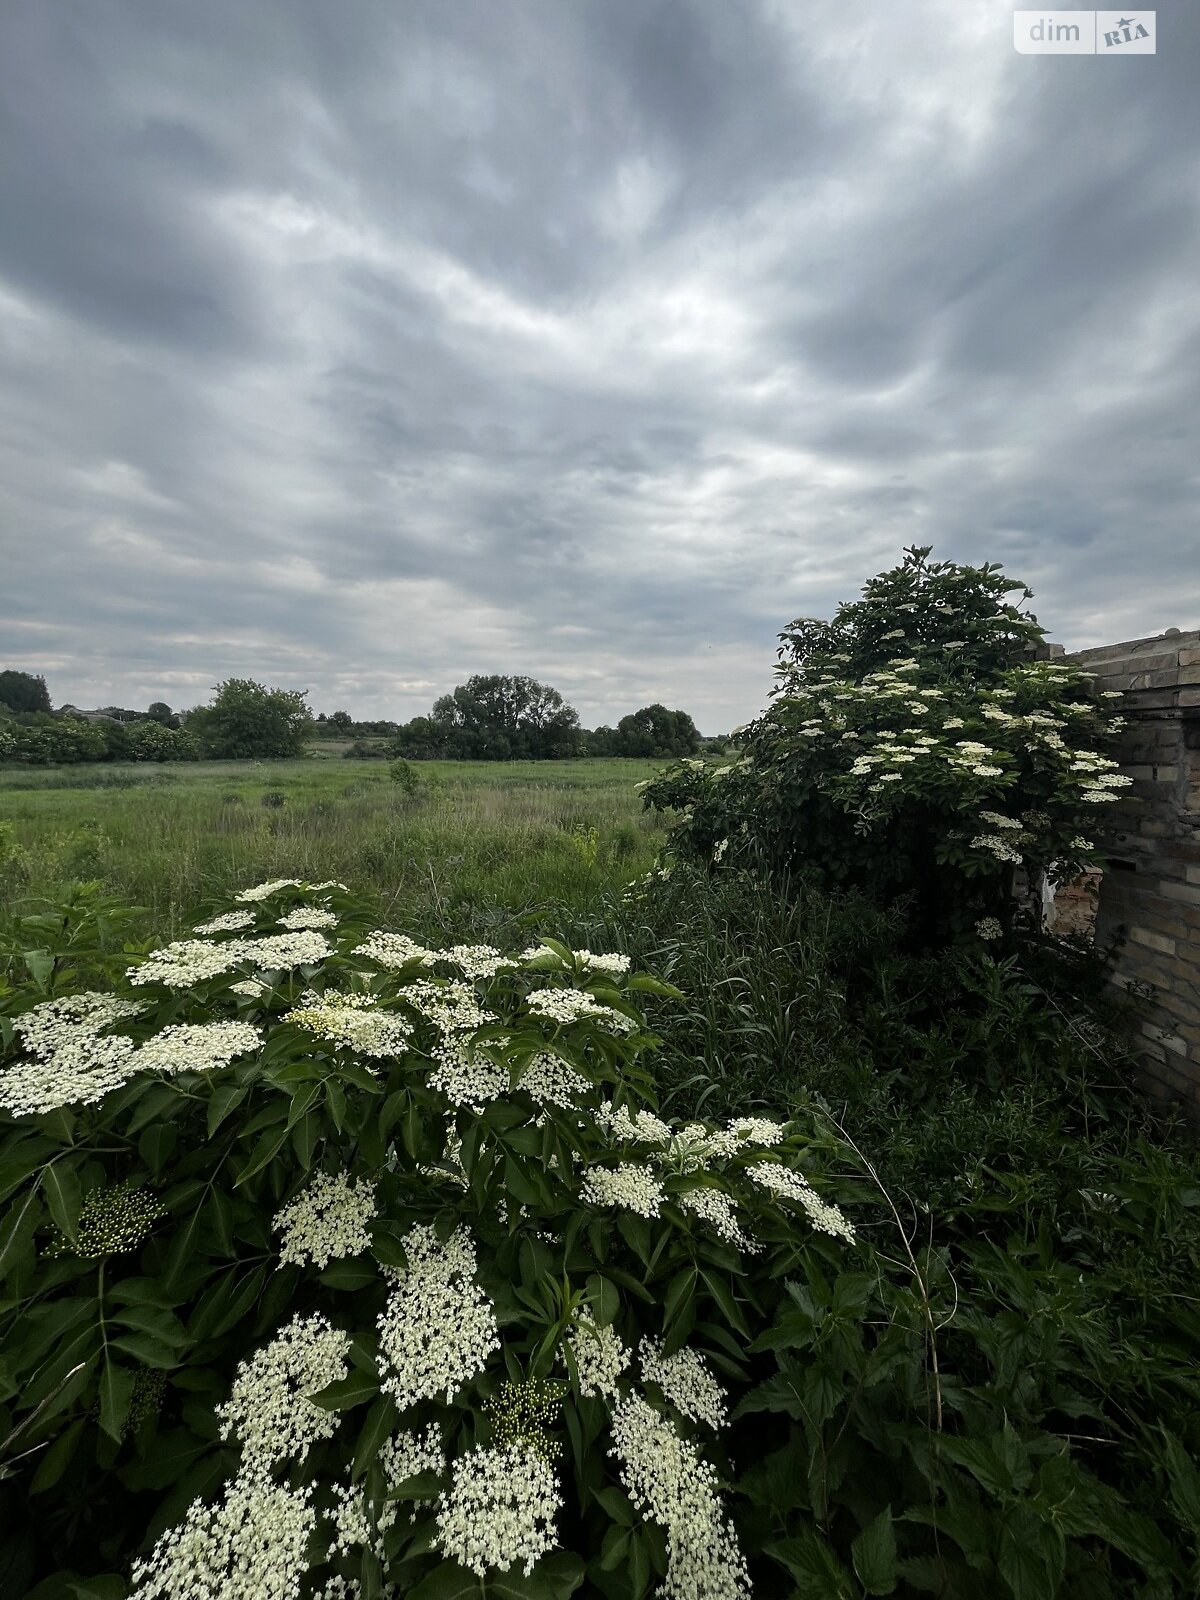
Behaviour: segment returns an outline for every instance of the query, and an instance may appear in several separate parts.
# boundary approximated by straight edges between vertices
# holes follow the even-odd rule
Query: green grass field
[[[213,897],[269,877],[337,878],[376,901],[390,924],[463,935],[550,903],[584,910],[595,894],[647,870],[663,838],[658,819],[643,813],[634,784],[658,770],[662,763],[612,759],[530,763],[414,762],[421,788],[411,797],[389,779],[386,762],[309,759],[285,762],[216,762],[164,767],[110,766],[0,769],[0,825],[9,824],[7,867],[0,862],[0,914],[12,915],[71,880],[98,879],[112,892],[144,908],[146,933],[177,934],[188,927],[191,910]]]

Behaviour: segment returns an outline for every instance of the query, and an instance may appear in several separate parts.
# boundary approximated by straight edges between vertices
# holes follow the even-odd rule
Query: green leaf
[[[60,1161],[53,1163],[46,1168],[42,1177],[42,1188],[51,1216],[61,1231],[71,1243],[77,1242],[77,1226],[81,1202],[80,1184],[74,1170]]]
[[[477,1575],[449,1562],[443,1562],[414,1587],[408,1591],[407,1600],[481,1600],[483,1589],[481,1581]]]
[[[786,1567],[794,1580],[796,1600],[853,1600],[854,1592],[851,1581],[835,1555],[814,1532],[807,1531],[798,1537],[786,1539],[767,1546],[765,1553]]]
[[[307,1396],[312,1403],[325,1410],[336,1411],[344,1410],[377,1398],[379,1394],[379,1386],[377,1378],[360,1371],[354,1371],[344,1379],[336,1381],[322,1389]]]
[[[209,1099],[207,1114],[207,1129],[209,1140],[213,1137],[224,1118],[245,1099],[249,1091],[249,1086],[235,1083],[225,1083],[214,1089]]]
[[[1065,1566],[1065,1541],[1057,1529],[1037,1515],[1028,1504],[1016,1504],[1005,1513],[1000,1533],[997,1565],[1015,1600],[1054,1600]]]
[[[239,1187],[251,1177],[268,1165],[288,1137],[289,1129],[285,1126],[265,1133],[259,1139],[249,1160],[243,1168],[235,1181],[234,1188]]]
[[[854,1570],[869,1595],[877,1596],[889,1595],[895,1589],[897,1578],[897,1549],[890,1504],[855,1538],[851,1546],[851,1557]]]
[[[621,1306],[619,1294],[614,1284],[602,1275],[594,1273],[587,1276],[586,1287],[592,1316],[598,1327],[610,1326],[616,1319],[620,1312]]]
[[[1163,1429],[1164,1450],[1163,1458],[1169,1478],[1172,1503],[1181,1520],[1194,1536],[1200,1538],[1200,1473],[1177,1436]]]
[[[364,1474],[393,1430],[398,1415],[395,1403],[389,1395],[380,1395],[370,1408],[357,1440],[352,1468],[352,1480],[356,1480]]]
[[[100,1378],[99,1391],[99,1419],[101,1430],[118,1442],[122,1438],[134,1389],[135,1375],[131,1370],[115,1365],[110,1357],[106,1362]]]

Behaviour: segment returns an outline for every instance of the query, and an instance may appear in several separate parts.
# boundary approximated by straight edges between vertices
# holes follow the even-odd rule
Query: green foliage
[[[160,719],[152,716],[125,726],[123,730],[128,752],[128,758],[135,761],[187,761],[200,759],[199,741],[193,732],[175,727]]]
[[[213,703],[190,712],[185,730],[199,741],[205,755],[217,759],[281,759],[302,755],[312,723],[304,692],[269,688],[251,680],[229,679],[216,686]]]
[[[579,717],[558,691],[526,676],[476,675],[434,704],[429,718],[417,718],[399,729],[392,742],[391,753],[399,757],[468,759],[475,760],[551,759],[575,754],[579,741]]]
[[[0,670],[0,706],[4,706],[17,713],[50,713],[51,703],[44,677],[13,669]]]
[[[421,780],[416,770],[410,762],[403,758],[396,758],[390,762],[387,769],[389,780],[398,786],[402,793],[410,797],[415,795],[421,787]]]
[[[1017,917],[1013,867],[1037,883],[1043,874],[1069,879],[1100,859],[1092,834],[1103,805],[1127,782],[1101,752],[1115,723],[1084,672],[1064,662],[1032,658],[1043,634],[1034,617],[1003,598],[1015,585],[997,568],[928,562],[928,548],[913,548],[902,565],[867,583],[862,601],[840,607],[831,623],[800,620],[784,631],[773,706],[741,735],[742,758],[720,766],[687,760],[646,788],[645,804],[682,813],[670,843],[677,853],[706,858],[729,849],[783,871],[801,866],[830,886],[862,888],[883,905],[906,898],[913,943],[935,949],[956,941],[1003,940]]]
[[[670,711],[659,702],[620,719],[616,729],[602,727],[584,735],[589,751],[598,755],[651,758],[693,755],[701,746],[701,737],[690,715],[680,710]]]
[[[378,1556],[352,1542],[331,1569],[372,1589],[383,1579],[414,1595],[480,1594],[480,1582],[435,1547],[453,1473],[442,1469],[391,1487],[381,1464],[397,1429],[435,1425],[452,1462],[475,1446],[510,1445],[549,1464],[562,1495],[556,1554],[486,1581],[488,1594],[648,1596],[665,1575],[664,1512],[647,1516],[612,1450],[611,1397],[589,1392],[587,1319],[636,1357],[617,1387],[640,1392],[735,1490],[728,1503],[757,1596],[915,1594],[1167,1599],[1194,1577],[1197,1385],[1188,1362],[1188,1305],[1141,1306],[1140,1316],[1178,1317],[1174,1349],[1145,1342],[1111,1263],[1121,1234],[1143,1254],[1156,1227],[1189,1286],[1199,1263],[1186,1255],[1186,1219],[1200,1195],[1164,1157],[1145,1149],[1122,1197],[1080,1202],[1100,1223],[1074,1248],[1045,1198],[990,1181],[947,1234],[940,1218],[906,1222],[909,1204],[809,1098],[785,1131],[748,1123],[729,1073],[730,1129],[629,1121],[650,1094],[649,1063],[689,1055],[702,1028],[716,1028],[735,1058],[754,976],[747,962],[707,1021],[696,1002],[739,946],[738,896],[757,900],[753,934],[769,946],[779,993],[799,941],[811,964],[838,943],[837,912],[814,932],[820,899],[790,896],[783,924],[755,880],[725,873],[716,907],[708,874],[681,869],[622,915],[633,948],[675,939],[674,971],[691,993],[550,939],[507,960],[477,946],[438,953],[378,934],[341,887],[277,884],[241,900],[225,971],[182,970],[175,984],[103,982],[137,957],[119,949],[120,919],[93,897],[46,913],[24,984],[6,997],[0,1096],[11,1102],[28,1055],[13,1024],[33,1003],[97,987],[144,1008],[107,1026],[139,1047],[105,1099],[1,1120],[4,1403],[0,1434],[14,1440],[1,1496],[37,1507],[13,1538],[34,1577],[72,1570],[119,1598],[132,1555],[239,1474],[247,1417],[274,1415],[268,1389],[223,1439],[217,1410],[237,1389],[239,1366],[297,1316],[323,1316],[351,1337],[337,1374],[316,1396],[333,1427],[305,1456],[270,1468],[276,1482],[316,1483],[310,1559],[321,1570],[340,1483],[361,1485]],[[386,1385],[397,1372],[382,1317],[425,1305],[421,1260],[464,1234],[475,1243],[475,1283],[495,1311],[500,1345],[459,1382],[400,1407]],[[315,1262],[282,1215],[321,1175],[372,1187],[375,1208],[360,1246]],[[697,1352],[731,1400],[731,1424],[717,1430],[678,1409],[683,1392],[657,1376],[643,1339]],[[588,1175],[628,1165],[661,1191],[657,1203],[603,1204]],[[263,970],[281,920],[323,922],[303,967]],[[688,1208],[696,1193],[725,1194],[759,1249],[745,1252]],[[201,1032],[164,1055],[172,1027],[240,1024],[259,1034],[224,1061]],[[785,1209],[747,1175],[759,1161],[808,1178],[810,1201]],[[854,1245],[810,1226],[836,1197],[860,1232]],[[548,1054],[566,1094],[536,1086]],[[79,1057],[60,1058],[61,1089]],[[424,1337],[418,1316],[401,1348]]]

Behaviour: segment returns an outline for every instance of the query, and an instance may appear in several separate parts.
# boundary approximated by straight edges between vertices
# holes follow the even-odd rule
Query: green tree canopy
[[[189,713],[187,731],[197,737],[205,755],[219,759],[262,759],[294,757],[304,754],[304,744],[313,722],[306,704],[307,693],[267,687],[252,680],[228,679],[216,686],[214,702]]]
[[[682,710],[669,710],[658,702],[619,719],[615,754],[647,757],[692,755],[700,748],[701,737],[690,715]]]
[[[557,690],[524,676],[476,675],[434,704],[430,718],[443,732],[454,754],[467,759],[540,759],[573,755],[579,739],[579,716]]]
[[[52,706],[44,677],[13,669],[0,670],[0,703],[19,713],[49,712]]]

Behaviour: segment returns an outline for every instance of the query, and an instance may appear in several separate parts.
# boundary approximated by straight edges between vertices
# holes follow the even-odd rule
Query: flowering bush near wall
[[[977,568],[928,561],[929,548],[913,547],[901,565],[866,584],[861,601],[841,606],[830,623],[803,618],[784,630],[771,709],[743,732],[741,759],[721,766],[685,760],[644,787],[646,806],[681,812],[671,849],[719,861],[752,847],[774,867],[802,865],[826,881],[865,889],[883,900],[911,896],[915,939],[926,948],[953,941],[1004,941],[1019,910],[1013,894],[1014,868],[1023,867],[1034,884],[1044,873],[1061,882],[1100,862],[1096,836],[1105,808],[1129,782],[1103,750],[1119,726],[1108,694],[1098,696],[1086,674],[1067,662],[1033,658],[1044,633],[1031,613],[1005,600],[1013,589],[1031,595],[994,565]]]
[[[746,1559],[727,1504],[729,1416],[754,1373],[750,1342],[771,1324],[789,1274],[833,1270],[856,1236],[822,1176],[822,1142],[769,1119],[672,1126],[647,1109],[639,993],[672,991],[628,970],[628,958],[540,944],[510,958],[479,945],[434,951],[365,923],[341,885],[282,882],[246,891],[184,939],[133,964],[120,988],[9,1000],[0,1083],[2,1468],[20,1479],[42,1533],[39,1578],[51,1558],[66,1574],[61,1592],[142,1597],[569,1595],[584,1581],[598,1594],[734,1597],[748,1592]]]

